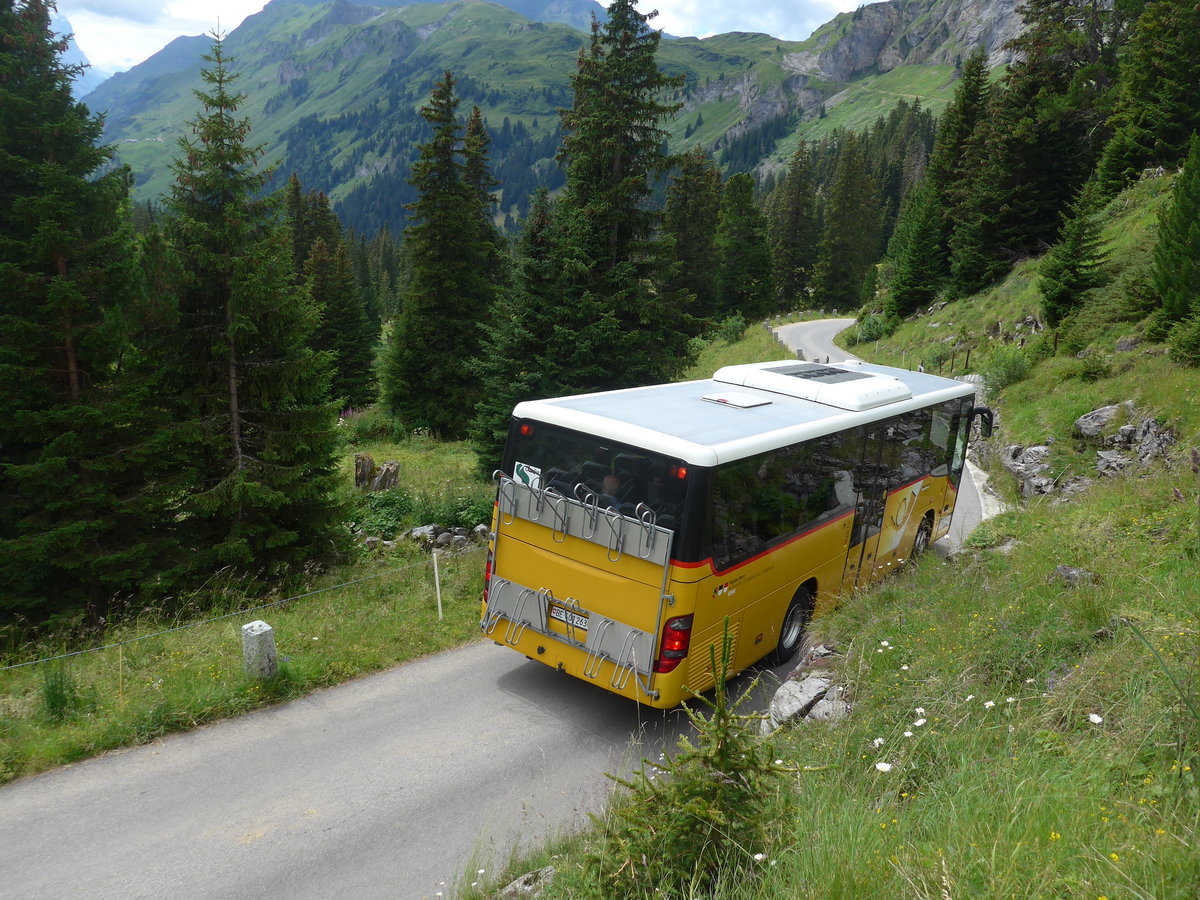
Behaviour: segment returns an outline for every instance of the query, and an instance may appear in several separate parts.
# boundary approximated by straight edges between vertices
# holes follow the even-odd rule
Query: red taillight
[[[658,673],[665,673],[673,671],[688,654],[690,647],[691,632],[693,621],[693,615],[689,615],[669,619],[666,623],[663,630],[660,654],[654,665],[654,671]]]
[[[534,432],[533,426],[529,423],[520,423],[519,430],[520,435],[524,437],[532,436]]]
[[[682,480],[686,479],[688,474],[687,466],[672,466],[669,470],[669,475],[677,479]]]
[[[494,551],[490,548],[489,550],[485,568],[482,601],[486,604],[488,598],[488,594],[490,583],[490,579],[493,569]]]

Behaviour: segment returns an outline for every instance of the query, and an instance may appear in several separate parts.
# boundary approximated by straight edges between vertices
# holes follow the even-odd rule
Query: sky
[[[265,5],[261,0],[58,0],[59,12],[71,22],[77,45],[97,70],[107,74],[129,68],[148,58],[178,36],[206,34],[218,26],[227,33]],[[638,0],[638,9],[644,13],[656,8],[660,14],[650,24],[676,36],[705,36],[732,31],[764,32],[786,40],[801,40],[840,11],[849,11],[861,4],[856,0],[756,0],[745,5],[717,0]]]

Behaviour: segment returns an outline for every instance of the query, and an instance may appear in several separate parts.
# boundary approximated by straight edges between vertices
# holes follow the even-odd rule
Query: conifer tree
[[[431,139],[421,147],[419,160],[413,164],[411,182],[419,193],[403,242],[411,264],[411,275],[386,353],[383,391],[387,405],[409,430],[423,429],[442,439],[464,438],[479,395],[478,379],[469,366],[481,346],[480,327],[497,289],[496,248],[490,239],[495,229],[485,229],[481,199],[484,182],[478,173],[469,182],[465,173],[463,144],[452,75],[448,70],[435,86],[421,114],[434,130]]]
[[[332,398],[352,408],[362,408],[374,401],[375,393],[372,371],[374,335],[362,308],[348,252],[344,244],[339,243],[331,254],[323,238],[319,238],[311,245],[305,265],[308,291],[320,312],[320,323],[313,340],[313,348],[331,353],[333,372],[330,391]]]
[[[179,436],[189,453],[187,471],[193,479],[177,513],[187,529],[193,571],[206,574],[226,565],[248,572],[275,571],[329,548],[337,513],[332,491],[335,460],[334,406],[329,401],[330,358],[309,348],[319,313],[306,289],[296,286],[289,233],[279,222],[277,197],[262,194],[269,174],[256,168],[262,148],[247,145],[251,122],[237,115],[246,95],[232,91],[237,76],[230,71],[222,34],[214,34],[212,48],[203,58],[211,65],[200,70],[206,89],[194,92],[204,108],[190,124],[194,139],[181,138],[169,203],[169,234],[180,256],[187,280],[179,295],[180,329],[176,360],[166,378],[179,402]]]
[[[1170,0],[1157,0],[1146,4],[1134,26],[1121,62],[1117,104],[1110,123],[1116,129],[1099,162],[1096,178],[1106,197],[1114,194],[1139,175],[1146,166],[1177,164],[1186,154],[1190,134],[1200,129],[1200,4]]]
[[[1065,213],[1058,240],[1044,257],[1039,266],[1038,288],[1043,296],[1043,310],[1046,323],[1055,327],[1071,312],[1084,304],[1091,292],[1107,283],[1109,279],[1103,267],[1108,254],[1103,250],[1099,224],[1094,216],[1096,201],[1087,190]]]
[[[806,308],[809,303],[809,290],[817,258],[820,236],[816,205],[816,191],[811,146],[802,141],[790,160],[786,176],[781,184],[770,196],[767,206],[768,229],[779,309]]]
[[[726,183],[715,240],[718,294],[718,318],[739,314],[748,320],[761,318],[773,311],[775,296],[771,254],[768,242],[765,219],[755,202],[753,176],[747,173],[732,175]]]
[[[895,236],[902,247],[895,259],[895,270],[890,283],[890,290],[884,305],[885,312],[890,316],[903,318],[932,303],[944,278],[944,257],[940,248],[941,218],[935,199],[932,185],[927,183],[911,194],[903,219],[910,232],[902,235],[898,230]]]
[[[667,190],[662,225],[663,234],[670,242],[674,265],[666,284],[667,291],[686,291],[694,297],[690,309],[691,315],[702,320],[710,319],[716,312],[716,284],[712,270],[717,222],[721,206],[722,188],[720,172],[704,148],[696,147],[681,156],[679,172],[672,178]]]
[[[630,0],[614,0],[603,25],[593,22],[590,46],[581,53],[572,81],[574,104],[562,114],[563,140],[558,157],[567,164],[567,185],[558,207],[558,256],[567,306],[560,311],[562,328],[549,353],[568,375],[568,386],[572,390],[617,388],[666,380],[686,363],[690,327],[682,296],[663,289],[668,261],[653,240],[657,216],[648,206],[653,180],[665,174],[672,161],[662,150],[667,136],[660,123],[678,107],[660,102],[665,91],[681,86],[682,79],[665,77],[654,60],[661,34],[652,30]]]
[[[487,474],[499,467],[513,408],[518,402],[561,393],[568,374],[561,370],[554,359],[545,355],[545,348],[552,343],[558,331],[561,302],[554,239],[552,207],[544,187],[535,193],[532,207],[516,245],[514,279],[511,287],[502,293],[491,311],[481,352],[473,366],[483,386],[470,434],[482,473]]]
[[[1200,137],[1193,135],[1183,170],[1174,183],[1170,202],[1160,212],[1158,234],[1152,257],[1151,282],[1162,303],[1163,316],[1169,321],[1177,321],[1200,314]]]
[[[876,186],[868,171],[861,141],[856,135],[844,135],[837,159],[837,166],[830,189],[819,256],[814,278],[814,305],[826,308],[849,310],[859,305],[864,278],[880,252],[880,211]]]
[[[0,188],[0,617],[17,612],[36,617],[86,605],[101,614],[111,598],[135,591],[163,551],[161,496],[145,484],[156,472],[148,449],[156,432],[153,400],[132,375],[136,341],[151,303],[139,303],[137,254],[127,214],[129,171],[111,166],[112,148],[98,146],[104,122],[72,98],[72,81],[80,69],[62,61],[67,40],[50,32],[51,6],[43,0],[0,0]]]

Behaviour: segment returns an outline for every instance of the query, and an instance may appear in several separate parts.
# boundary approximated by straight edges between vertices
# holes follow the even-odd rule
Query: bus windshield
[[[674,531],[683,514],[688,482],[688,467],[682,461],[599,437],[529,420],[522,420],[515,425],[507,447],[504,471],[514,479],[535,489],[552,489],[565,496],[587,503],[596,502],[600,509],[613,509],[625,515],[641,519],[646,509],[652,511],[656,524]]]

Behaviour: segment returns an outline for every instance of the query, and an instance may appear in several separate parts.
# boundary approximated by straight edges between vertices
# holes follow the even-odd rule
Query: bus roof
[[[975,385],[924,373],[852,361],[823,365],[793,360],[724,367],[710,379],[523,402],[515,407],[513,417],[549,423],[677,458],[694,465],[713,466],[957,398],[973,396]]]

